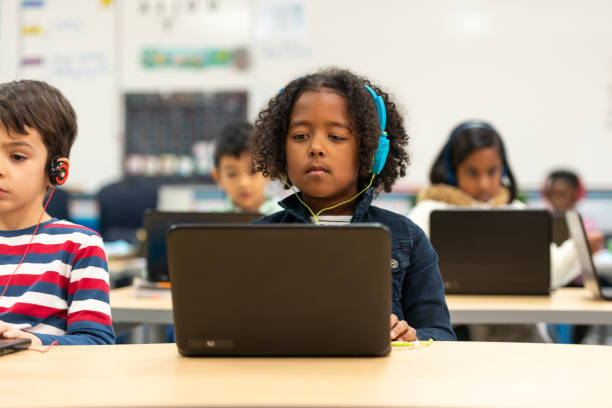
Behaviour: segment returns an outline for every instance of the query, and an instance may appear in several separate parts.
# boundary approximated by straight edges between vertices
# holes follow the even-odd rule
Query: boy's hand
[[[408,325],[405,320],[399,321],[397,316],[395,314],[391,314],[391,318],[390,322],[391,332],[390,334],[391,340],[404,341],[414,341],[418,340],[416,334],[416,330]]]
[[[41,346],[42,344],[41,340],[36,335],[17,329],[16,329],[1,321],[0,322],[0,337],[3,338],[8,339],[27,338],[31,339],[31,344],[34,346]]]

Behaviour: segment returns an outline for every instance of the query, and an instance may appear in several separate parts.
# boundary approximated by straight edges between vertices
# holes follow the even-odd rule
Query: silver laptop
[[[391,309],[391,242],[389,230],[380,224],[361,224],[342,226],[321,226],[293,224],[240,225],[177,225],[169,231],[167,238],[176,344],[181,355],[233,356],[382,356],[390,352],[389,320]]]
[[[593,262],[592,255],[580,214],[574,211],[567,211],[565,214],[570,237],[574,241],[577,251],[582,270],[582,274],[584,287],[592,293],[594,297],[606,300],[612,300],[612,287],[601,287],[598,274]]]

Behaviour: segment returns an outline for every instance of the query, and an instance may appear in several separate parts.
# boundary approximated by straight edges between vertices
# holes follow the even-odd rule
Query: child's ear
[[[218,171],[216,167],[214,167],[211,171],[211,175],[216,184],[219,184],[219,175]]]

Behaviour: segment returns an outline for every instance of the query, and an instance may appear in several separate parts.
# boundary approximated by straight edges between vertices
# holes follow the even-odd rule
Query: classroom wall
[[[18,35],[17,34],[15,17],[17,14],[17,1],[12,1],[0,0],[0,48],[2,57],[0,60],[0,80],[5,81],[16,77],[17,61]]]
[[[500,0],[436,1],[304,0],[234,0],[196,1],[201,7],[194,13],[179,12],[187,1],[159,0],[151,4],[162,4],[161,11],[142,13],[141,1],[47,0],[49,27],[73,26],[74,32],[56,44],[52,38],[44,39],[54,53],[65,54],[73,42],[81,54],[89,51],[83,43],[102,54],[111,68],[103,75],[81,79],[61,78],[43,72],[39,75],[54,81],[73,101],[79,113],[81,131],[73,153],[73,171],[68,185],[93,191],[122,173],[122,93],[144,91],[206,91],[243,89],[249,92],[249,119],[254,119],[257,112],[287,81],[321,66],[340,65],[368,76],[392,92],[405,114],[411,141],[412,164],[403,185],[417,185],[425,183],[431,162],[443,145],[452,126],[465,118],[482,118],[491,121],[505,138],[512,166],[522,186],[537,187],[550,167],[566,164],[580,171],[589,187],[612,188],[611,168],[608,164],[612,142],[612,3],[605,0],[578,2],[571,0],[506,1]],[[246,47],[250,54],[250,69],[212,68],[201,70],[146,70],[139,59],[143,48],[150,47]],[[7,33],[18,29],[17,19],[6,15],[21,12],[15,0],[0,0],[0,42],[3,52],[15,43]],[[12,79],[12,70],[2,63],[0,80]],[[27,73],[18,67],[18,77]]]

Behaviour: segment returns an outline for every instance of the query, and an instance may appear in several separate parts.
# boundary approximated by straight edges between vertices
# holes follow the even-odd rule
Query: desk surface
[[[453,324],[476,323],[502,323],[514,324],[543,322],[556,323],[591,324],[612,324],[612,301],[595,300],[584,288],[563,288],[554,292],[549,296],[485,296],[447,295],[446,299],[451,313],[451,320]],[[127,287],[112,290],[110,297],[113,321],[117,323],[172,323],[172,305],[170,299],[135,298],[133,294],[133,288]]]
[[[110,293],[111,315],[114,323],[141,323],[164,324],[169,324],[173,322],[172,309],[172,302],[170,298],[157,298],[135,297],[133,286],[129,286],[111,290]]]
[[[593,298],[590,292],[582,288],[562,288],[553,292],[548,296],[489,296],[447,295],[446,300],[450,311],[452,324],[475,323],[485,323],[514,324],[543,322],[554,323],[595,324],[612,324],[612,302]]]
[[[174,344],[100,346],[69,346],[55,347],[45,354],[28,351],[2,356],[2,391],[2,407],[100,407],[241,406],[392,407],[591,407],[612,405],[608,373],[612,363],[612,347],[601,346],[504,343],[476,343],[437,342],[423,349],[395,349],[389,358],[185,358],[179,356]]]

